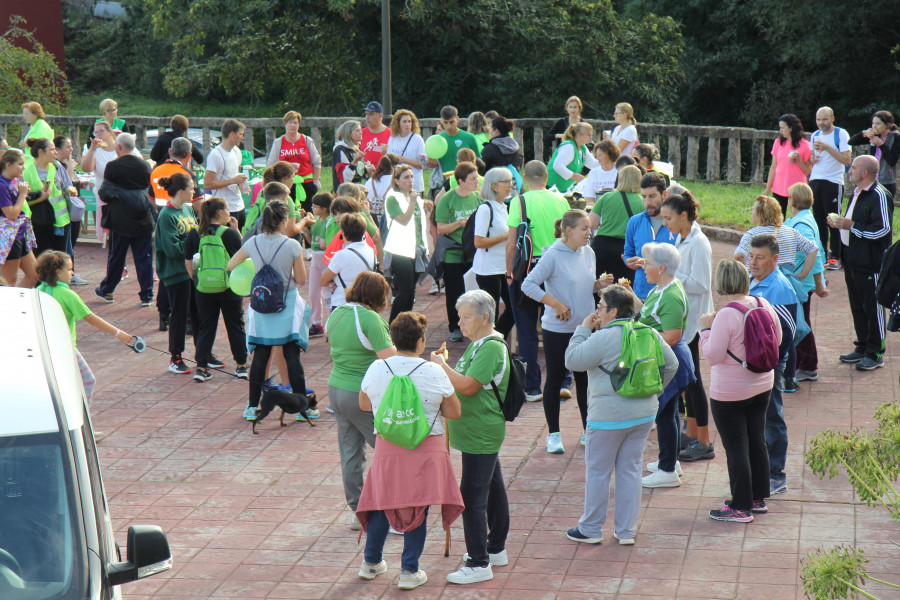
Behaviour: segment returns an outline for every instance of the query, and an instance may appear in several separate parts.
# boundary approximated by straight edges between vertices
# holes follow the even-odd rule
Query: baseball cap
[[[379,102],[375,101],[371,101],[362,109],[367,112],[383,113],[383,107]]]

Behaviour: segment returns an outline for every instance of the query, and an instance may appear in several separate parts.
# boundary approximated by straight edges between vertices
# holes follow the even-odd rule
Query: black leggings
[[[773,192],[772,195],[778,202],[780,206],[783,217],[785,217],[787,209],[789,197],[780,195]]]
[[[415,269],[415,258],[391,254],[391,260],[392,286],[394,298],[389,319],[390,324],[402,312],[411,311],[414,307],[416,278]]]
[[[696,381],[685,388],[684,395],[686,414],[687,417],[696,419],[697,427],[704,427],[708,426],[709,420],[709,414],[708,401],[701,377],[699,355],[699,332],[688,345],[693,361]]]
[[[219,315],[220,311],[224,322],[232,354],[237,365],[244,365],[247,360],[246,336],[244,326],[243,298],[235,294],[230,290],[216,293],[205,293],[196,291],[194,296],[200,324],[194,322],[193,327],[199,330],[196,337],[196,359],[198,368],[207,368],[212,352],[218,326]]]
[[[567,370],[565,366],[565,352],[573,333],[569,332],[565,333],[552,332],[545,329],[542,331],[546,366],[546,374],[543,395],[543,406],[548,427],[550,433],[560,432],[559,418],[560,408],[560,392]],[[584,430],[586,428],[588,379],[586,372],[576,372],[572,373],[575,381],[577,401]]]
[[[459,328],[459,317],[456,307],[456,303],[459,298],[465,291],[464,275],[471,267],[471,263],[444,263],[444,269],[443,276],[445,291],[446,308],[449,332],[452,332]]]
[[[253,359],[250,371],[249,392],[249,398],[248,403],[250,407],[258,407],[267,364],[271,354],[272,346],[262,345],[256,345],[253,354]],[[289,381],[293,392],[305,394],[306,388],[304,370],[300,358],[301,347],[294,341],[281,346],[288,368]]]
[[[505,274],[496,274],[494,275],[476,275],[476,281],[480,289],[486,291],[495,300],[495,329],[506,338],[514,325],[514,319],[511,304],[508,286]],[[499,302],[502,298],[504,305],[504,311],[502,315],[500,313],[500,307]]]
[[[168,337],[170,354],[174,357],[182,354],[185,347],[185,336],[187,319],[190,315],[195,349],[195,359],[197,359],[196,353],[199,317],[195,300],[196,291],[192,280],[188,280],[167,285],[166,290],[171,308]]]

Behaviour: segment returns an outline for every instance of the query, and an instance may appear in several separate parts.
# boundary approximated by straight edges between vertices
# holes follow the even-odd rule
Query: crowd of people
[[[709,413],[726,456],[732,496],[710,518],[744,523],[767,511],[766,498],[788,490],[783,396],[818,378],[818,355],[811,325],[811,298],[829,296],[825,271],[843,269],[856,338],[852,350],[838,358],[864,372],[884,366],[885,310],[875,296],[884,253],[890,245],[900,135],[888,111],[874,113],[871,128],[852,136],[837,126],[830,107],[819,108],[809,142],[796,115],[781,116],[765,192],[753,201],[752,224],[730,258],[713,267],[711,246],[698,223],[701,202],[673,178],[655,146],[640,142],[632,105],[615,105],[615,129],[596,136],[575,96],[566,100],[566,114],[544,136],[552,157],[527,162],[513,135],[515,123],[494,112],[470,114],[465,131],[453,105],[439,111],[443,155],[429,150],[414,112],[398,109],[387,127],[378,101],[365,105],[365,127],[353,119],[338,127],[332,155],[332,192],[321,186],[322,155],[312,138],[301,133],[301,113],[288,111],[251,205],[241,145],[246,126],[233,118],[222,123],[222,142],[207,154],[202,181],[194,172],[204,155],[186,136],[189,120],[178,114],[145,161],[112,99],[104,100],[79,167],[94,177],[98,199],[98,232],[110,235],[106,273],[94,292],[100,301],[112,304],[131,248],[141,307],[156,305],[169,340],[170,371],[204,383],[226,364],[212,353],[221,313],[235,365],[233,375],[248,382],[244,420],[260,419],[260,400],[269,389],[305,396],[309,410],[296,419],[320,419],[315,392],[308,388],[301,360],[311,338],[325,336],[332,361],[326,397],[337,428],[349,528],[367,532],[361,578],[372,579],[388,570],[382,552],[389,530],[405,535],[399,587],[410,590],[428,581],[420,566],[429,506],[440,505],[444,529],[462,515],[466,551],[462,567],[446,577],[451,584],[486,582],[505,564],[510,515],[499,454],[506,432],[505,402],[518,391],[527,402],[542,402],[547,428],[546,452],[563,454],[562,427],[578,429],[585,450],[586,478],[583,516],[565,535],[579,543],[602,543],[613,470],[616,476],[614,534],[620,544],[634,544],[642,489],[681,486],[682,464],[716,458]],[[133,337],[94,314],[69,286],[88,283],[74,273],[75,247],[83,216],[71,140],[55,135],[38,102],[22,105],[27,129],[20,146],[0,154],[0,275],[7,285],[35,287],[59,300],[76,343],[76,322],[82,319],[129,345]],[[413,397],[426,432],[412,448],[387,440],[374,416],[393,408],[399,384]],[[430,274],[433,293],[445,293],[449,343],[469,343],[426,353],[427,318],[415,310],[416,292]],[[251,264],[255,282],[265,276],[271,298],[252,294],[250,306],[228,281]],[[575,394],[581,423],[560,423],[560,403]],[[525,373],[517,378],[507,343],[513,328]],[[633,360],[654,365],[635,382],[620,373]],[[652,428],[657,430],[658,460],[641,465]],[[76,353],[89,400],[95,380],[83,355]],[[459,485],[443,437],[463,455]],[[186,334],[193,336],[195,369],[184,358]],[[711,364],[708,386],[701,377],[700,354]],[[871,152],[851,159],[850,145],[868,145]],[[853,193],[843,205],[844,168]],[[586,210],[572,208],[572,196],[585,199]],[[366,446],[375,450],[366,476]]]

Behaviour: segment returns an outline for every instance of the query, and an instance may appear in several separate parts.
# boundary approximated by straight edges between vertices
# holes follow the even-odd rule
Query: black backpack
[[[520,207],[520,222],[517,226],[516,233],[516,244],[513,252],[512,263],[512,275],[515,282],[521,283],[527,276],[530,270],[533,251],[533,244],[530,231],[530,222],[527,216],[525,202],[522,195],[518,195],[518,199]]]
[[[499,389],[492,379],[490,383],[499,404],[504,417],[507,422],[512,422],[518,415],[526,400],[525,381],[527,365],[520,355],[511,353],[505,341],[496,337],[489,337],[483,343],[490,341],[495,341],[503,344],[507,352],[509,367],[509,374],[508,385],[505,398],[500,397]]]
[[[490,228],[493,218],[493,209],[489,202],[486,201],[479,205],[467,220],[463,230],[462,237],[463,251],[465,256],[466,262],[472,262],[477,249],[474,242],[475,232],[475,217],[479,208],[484,205],[487,205],[489,212],[489,218],[487,231],[485,237],[489,237]]]
[[[900,241],[893,244],[884,252],[877,284],[876,289],[876,299],[879,304],[890,309],[893,307],[900,293]]]
[[[270,314],[280,312],[286,307],[287,287],[286,283],[270,264],[282,247],[288,240],[284,239],[272,256],[254,276],[251,283],[250,306],[255,312],[262,314]],[[258,236],[253,238],[257,252],[262,256],[258,248]]]

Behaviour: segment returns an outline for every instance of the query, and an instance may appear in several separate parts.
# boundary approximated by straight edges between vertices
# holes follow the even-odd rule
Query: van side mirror
[[[134,525],[129,527],[127,538],[127,561],[108,565],[108,581],[111,586],[119,585],[147,577],[168,570],[172,568],[172,559],[166,535],[159,526],[152,525]]]

